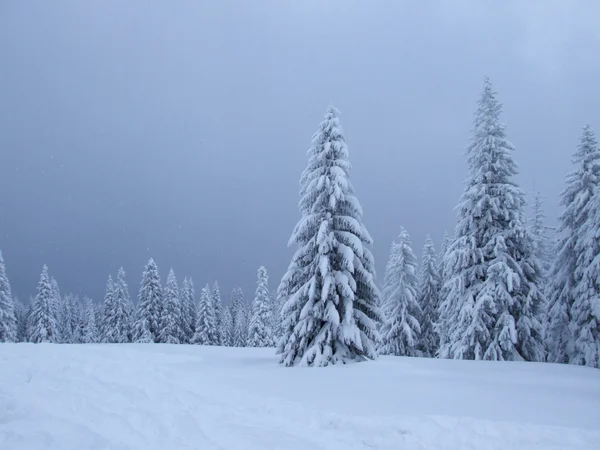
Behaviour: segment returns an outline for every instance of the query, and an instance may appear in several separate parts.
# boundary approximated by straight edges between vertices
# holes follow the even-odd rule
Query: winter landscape
[[[398,208],[394,194],[372,177],[355,190],[354,136],[361,133],[361,123],[345,128],[345,116],[331,103],[314,122],[312,139],[284,144],[291,154],[307,149],[303,163],[295,168],[300,182],[266,177],[235,191],[234,159],[210,188],[193,196],[198,204],[155,209],[159,198],[144,197],[137,187],[118,195],[148,206],[151,216],[172,226],[198,208],[207,227],[187,236],[179,224],[175,236],[157,243],[143,236],[154,225],[146,218],[134,234],[126,232],[131,215],[116,213],[124,203],[118,201],[100,215],[101,200],[79,204],[93,216],[93,231],[79,243],[87,248],[91,239],[103,270],[102,299],[96,287],[77,282],[90,274],[74,264],[68,273],[52,267],[64,267],[63,247],[77,227],[59,230],[57,212],[48,213],[38,233],[58,242],[37,253],[14,224],[20,213],[5,214],[0,223],[0,264],[0,450],[150,449],[512,449],[598,449],[600,442],[600,160],[597,106],[587,119],[569,130],[571,166],[562,168],[562,180],[545,181],[560,186],[558,217],[547,217],[548,200],[540,190],[523,189],[521,180],[533,176],[519,169],[519,156],[530,151],[513,144],[511,119],[492,78],[482,74],[472,86],[474,102],[457,122],[464,147],[443,149],[460,155],[463,175],[458,177],[452,222],[447,228],[421,219],[416,241],[402,219],[385,224],[395,235],[384,254],[375,247],[369,218],[372,210]],[[227,204],[228,192],[276,191],[287,182],[299,195],[284,202],[297,206],[295,218],[280,241],[275,204],[232,221],[196,206],[218,199],[219,211],[240,208],[238,203]],[[251,282],[230,282],[243,276],[233,259],[242,257],[231,241],[250,228],[252,234]],[[143,243],[144,267],[121,266],[112,256],[130,240]],[[2,169],[37,163],[22,157],[26,145],[10,147],[0,140]],[[36,286],[26,287],[23,258],[41,262]],[[223,247],[230,250],[221,275],[206,259],[222,252]],[[422,199],[412,211],[402,205],[401,219],[423,214],[432,207]],[[381,189],[386,200],[367,205],[360,192]],[[123,239],[118,245],[107,239],[112,223],[122,222]],[[270,264],[270,246],[285,254],[285,265]],[[144,136],[114,124],[110,131],[118,136]],[[37,196],[60,188],[58,178],[45,188],[32,189]],[[7,205],[21,194],[3,189],[0,199]],[[164,267],[160,255],[174,244],[178,249]],[[155,183],[168,191],[171,185],[166,171]],[[106,189],[119,182],[117,176],[98,179]],[[14,7],[10,15],[17,24],[27,11]],[[233,230],[216,253],[215,238],[225,236],[224,230]],[[13,137],[8,114],[0,130]],[[265,159],[254,170],[279,169]],[[111,170],[123,163],[119,156],[108,164]],[[94,158],[84,151],[69,158]],[[196,183],[177,174],[177,183]],[[423,177],[425,185],[434,184],[435,176]],[[200,258],[191,252],[202,241]],[[104,31],[101,18],[90,21]],[[372,159],[382,158],[375,144]],[[505,73],[490,63],[489,72]],[[202,274],[193,266],[202,259]],[[208,231],[212,219],[220,228]]]

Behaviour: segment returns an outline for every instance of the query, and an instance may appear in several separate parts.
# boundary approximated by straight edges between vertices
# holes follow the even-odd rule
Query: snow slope
[[[375,362],[323,368],[285,368],[277,365],[272,349],[243,349],[178,345],[128,344],[102,345],[1,344],[0,349],[0,450],[163,449],[244,449],[310,450],[329,449],[454,449],[458,450],[519,449],[600,449],[600,371],[582,367],[545,364],[482,362],[383,357]]]

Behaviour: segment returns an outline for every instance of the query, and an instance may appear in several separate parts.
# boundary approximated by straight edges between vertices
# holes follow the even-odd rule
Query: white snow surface
[[[271,348],[232,348],[158,344],[100,344],[96,345],[2,344],[0,348],[0,450],[163,449],[244,449],[309,450],[332,449],[435,449],[478,450],[501,449],[600,449],[600,370],[577,366],[515,362],[484,362],[387,357],[371,362],[321,368],[281,367]]]

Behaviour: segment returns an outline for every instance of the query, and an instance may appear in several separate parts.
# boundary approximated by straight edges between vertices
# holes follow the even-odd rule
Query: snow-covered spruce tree
[[[71,334],[70,343],[81,343],[81,326],[83,319],[83,306],[78,296],[71,294],[67,297],[69,301],[69,308],[71,313],[70,320],[70,330]]]
[[[276,292],[271,292],[271,298],[272,320],[272,327],[274,339],[276,345],[283,336],[283,329],[281,317],[281,312],[284,302],[283,304],[284,299],[278,295],[278,292],[274,291]]]
[[[84,315],[81,338],[81,343],[88,344],[95,343],[99,342],[99,334],[96,322],[96,307],[93,301],[89,298],[84,298]]]
[[[126,277],[126,273],[123,267],[120,267],[117,274],[117,278],[115,284],[115,294],[116,302],[124,304],[125,320],[126,325],[124,325],[127,335],[127,340],[122,342],[132,342],[132,325],[135,312],[135,307],[130,295],[128,285],[125,278]]]
[[[170,344],[179,344],[185,341],[184,331],[182,328],[182,307],[179,288],[177,282],[173,269],[171,269],[168,275],[164,293],[163,306],[161,314],[160,331],[160,342]]]
[[[231,307],[228,305],[223,305],[222,309],[221,326],[221,345],[226,346],[233,346],[233,317],[231,311]]]
[[[600,150],[595,136],[590,127],[586,126],[583,130],[580,142],[572,161],[577,168],[567,176],[566,187],[561,195],[561,205],[565,208],[559,218],[557,256],[550,272],[546,337],[549,361],[563,363],[574,362],[578,359],[576,355],[572,311],[577,289],[582,283],[584,266],[578,266],[582,261],[582,254],[587,238],[583,229],[588,218],[589,210],[588,203],[600,184]]]
[[[195,307],[195,303],[190,283],[187,277],[184,277],[181,290],[180,289],[181,305],[181,328],[183,335],[182,343],[190,343],[193,337],[196,317]]]
[[[11,287],[6,272],[5,264],[1,250],[0,253],[0,342],[17,342],[17,322],[15,314],[15,307],[14,300],[12,296]]]
[[[212,300],[212,293],[209,285],[208,284],[202,289],[198,306],[197,317],[194,336],[192,340],[192,344],[201,345],[218,345],[218,331],[216,327],[216,318],[213,301]]]
[[[233,289],[231,297],[231,301],[233,321],[232,346],[237,347],[247,347],[248,316],[245,304],[243,290],[238,287]]]
[[[421,330],[419,321],[422,313],[418,301],[417,261],[411,247],[409,233],[402,227],[400,233],[392,244],[383,283],[382,295],[385,320],[381,328],[382,342],[380,353],[389,355],[404,356],[420,356],[420,336]]]
[[[133,333],[133,341],[141,343],[154,342],[159,342],[159,333],[162,304],[162,289],[157,266],[153,259],[150,259],[145,267],[138,297],[139,298]]]
[[[15,313],[17,328],[17,342],[26,342],[29,340],[28,323],[29,314],[31,310],[31,305],[15,299],[14,303],[15,305]]]
[[[449,342],[449,334],[451,330],[443,327],[446,325],[440,318],[444,316],[442,313],[442,309],[447,306],[444,302],[447,297],[449,292],[448,285],[446,282],[451,275],[445,263],[448,250],[452,243],[452,239],[448,232],[445,232],[443,238],[438,261],[440,285],[439,303],[438,306],[437,321],[435,324],[435,328],[438,338],[438,349],[435,356],[440,356],[440,349],[443,343]]]
[[[577,258],[575,277],[577,283],[574,290],[574,300],[570,310],[570,331],[574,341],[573,352],[570,356],[570,363],[600,368],[600,170],[596,175],[596,185],[593,195],[583,208],[582,215],[586,218],[582,224],[575,248]],[[589,138],[590,143],[598,148],[598,145],[593,136]],[[600,166],[600,157],[597,162]]]
[[[53,277],[51,277],[51,281],[52,291],[53,292],[51,305],[52,309],[52,313],[55,321],[57,325],[55,343],[63,342],[60,334],[60,325],[61,319],[60,312],[61,308],[60,306],[62,302],[60,289],[57,280]]]
[[[534,254],[533,240],[526,227],[524,216],[524,193],[513,180],[518,168],[512,158],[513,145],[506,138],[505,127],[500,121],[501,106],[487,77],[475,116],[472,138],[467,150],[469,173],[458,209],[458,218],[454,240],[447,252],[445,260],[445,288],[447,292],[440,309],[440,329],[450,331],[447,336],[441,335],[440,356],[458,359],[510,360],[517,359],[541,361],[544,356],[541,319],[544,301],[541,290],[541,268]]]
[[[123,289],[123,287],[119,279],[115,283],[109,275],[104,303],[104,310],[103,337],[103,341],[109,343],[125,343],[129,342],[130,328],[130,321],[128,313],[129,309],[127,294]]]
[[[31,322],[30,337],[30,341],[36,343],[48,342],[52,343],[57,341],[57,325],[53,311],[54,294],[47,266],[44,264],[37,287],[37,293],[33,303],[30,318]]]
[[[534,245],[534,253],[536,257],[540,262],[542,271],[541,275],[544,281],[545,281],[552,266],[555,254],[554,249],[554,245],[550,238],[553,234],[553,229],[545,224],[545,216],[543,210],[543,200],[540,192],[536,192],[533,202],[532,215],[530,227],[530,233],[533,239]]]
[[[248,347],[270,347],[274,346],[273,332],[271,327],[272,323],[271,312],[270,297],[268,287],[268,276],[266,267],[262,266],[258,269],[257,278],[257,286],[252,307],[252,312],[249,324],[248,339]]]
[[[222,301],[220,293],[220,289],[217,281],[215,281],[212,288],[211,294],[211,298],[215,314],[215,323],[217,331],[217,343],[214,345],[222,345],[222,334],[223,334],[221,321],[222,313]]]
[[[284,334],[277,347],[281,363],[287,366],[296,365],[320,366],[377,358],[376,346],[379,339],[377,325],[383,319],[378,304],[380,295],[375,283],[374,261],[368,246],[373,242],[362,221],[362,210],[349,178],[351,169],[347,147],[339,121],[339,111],[330,105],[312,140],[312,144],[308,152],[308,165],[301,177],[299,210],[303,216],[293,231],[289,244],[296,244],[298,248],[281,283],[280,294],[287,299],[282,311]]]
[[[430,357],[434,357],[439,347],[439,337],[435,329],[435,325],[438,320],[438,315],[440,299],[440,273],[436,258],[436,253],[432,239],[428,235],[424,245],[419,273],[418,303],[421,309],[420,324],[421,333],[420,334],[419,347],[423,356]]]
[[[115,307],[115,288],[113,280],[111,275],[108,276],[103,304],[103,312],[104,320],[101,326],[96,325],[98,329],[98,333],[101,341],[105,342],[112,343],[109,337],[109,333],[112,337],[112,330],[108,324],[109,318],[112,314]]]

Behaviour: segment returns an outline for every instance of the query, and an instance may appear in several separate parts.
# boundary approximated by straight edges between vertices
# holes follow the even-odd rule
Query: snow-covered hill
[[[479,450],[498,449],[600,449],[600,371],[582,367],[545,364],[481,362],[384,357],[375,362],[324,368],[285,368],[277,365],[272,349],[244,349],[174,345],[62,345],[0,344],[0,450],[161,449],[244,449],[308,450],[327,449],[433,449]]]

